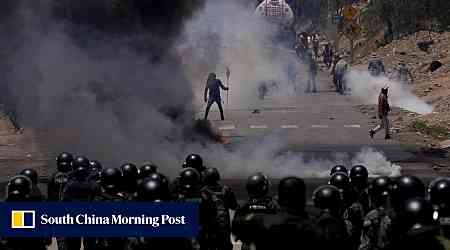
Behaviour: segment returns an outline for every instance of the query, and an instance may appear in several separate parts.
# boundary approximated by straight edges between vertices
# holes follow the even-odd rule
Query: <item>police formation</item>
[[[221,183],[221,176],[216,168],[205,167],[200,155],[192,154],[187,157],[177,177],[171,182],[155,165],[145,164],[139,168],[131,163],[124,164],[119,168],[103,168],[101,164],[81,156],[74,157],[68,153],[61,153],[56,160],[57,171],[50,178],[45,196],[38,187],[38,173],[32,169],[25,169],[9,180],[6,201],[45,201],[124,202],[128,201],[145,202],[199,202],[199,215],[200,231],[197,238],[56,238],[59,250],[80,250],[82,245],[86,250],[95,249],[174,249],[229,250],[233,249],[232,239],[241,243],[241,249],[287,249],[291,248],[308,249],[382,250],[391,249],[445,249],[443,244],[450,235],[450,179],[440,178],[431,182],[427,191],[423,181],[413,176],[403,176],[392,178],[381,176],[370,180],[368,170],[362,165],[353,166],[350,170],[340,164],[331,169],[328,184],[320,186],[313,192],[312,205],[308,204],[305,181],[292,175],[279,180],[277,196],[272,196],[270,179],[262,173],[256,173],[248,177],[246,184],[248,200],[239,205],[232,190]],[[2,240],[1,249],[23,250],[34,249],[46,249],[51,243],[52,239],[38,239],[8,238]]]

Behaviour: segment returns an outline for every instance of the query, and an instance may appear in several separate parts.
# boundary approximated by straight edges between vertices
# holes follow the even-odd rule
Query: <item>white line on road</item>
[[[357,124],[353,124],[355,125],[344,125],[345,128],[361,128],[361,126]]]
[[[253,129],[267,129],[268,128],[267,125],[250,125],[250,128]]]
[[[281,125],[281,128],[286,129],[297,129],[300,127],[297,125]]]
[[[224,126],[220,126],[219,129],[220,130],[232,130],[236,129],[235,125],[222,125]]]
[[[315,128],[327,128],[330,126],[326,125],[313,125],[310,127]]]

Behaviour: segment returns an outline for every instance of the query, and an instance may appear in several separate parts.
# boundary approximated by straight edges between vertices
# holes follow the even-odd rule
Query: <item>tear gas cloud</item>
[[[236,1],[209,0],[203,5],[185,0],[175,1],[158,11],[190,12],[174,21],[170,14],[167,20],[160,14],[147,30],[137,29],[123,35],[111,34],[76,26],[66,20],[57,19],[49,14],[51,1],[37,1],[39,8],[27,6],[28,1],[18,1],[15,9],[4,23],[1,32],[15,30],[13,34],[2,34],[1,49],[8,52],[0,62],[8,66],[1,76],[4,82],[2,98],[10,103],[25,126],[47,131],[46,143],[52,156],[62,151],[76,152],[99,160],[106,166],[116,166],[125,162],[143,163],[150,160],[160,166],[163,172],[172,176],[177,172],[186,154],[194,152],[201,154],[209,165],[219,168],[225,177],[242,177],[256,171],[262,171],[273,177],[280,177],[284,175],[315,176],[325,176],[330,167],[338,163],[357,161],[368,165],[371,172],[389,175],[396,172],[397,167],[393,167],[379,152],[365,150],[352,160],[348,155],[336,155],[333,160],[306,160],[303,154],[279,151],[287,146],[282,136],[275,134],[260,138],[250,139],[230,150],[219,144],[194,142],[186,139],[185,132],[194,119],[193,111],[199,107],[207,73],[214,71],[225,81],[224,73],[227,66],[231,68],[230,84],[232,91],[230,102],[235,107],[245,108],[255,105],[257,84],[269,80],[276,80],[281,87],[277,94],[284,95],[292,89],[287,80],[293,65],[300,68],[293,53],[284,49],[272,49],[274,45],[269,38],[274,27],[253,18],[250,11]],[[300,74],[298,84],[303,83]]]
[[[226,84],[225,72],[227,67],[231,69],[229,101],[230,108],[250,108],[255,106],[258,102],[257,89],[263,83],[271,84],[276,82],[277,86],[272,89],[272,95],[287,96],[294,94],[294,80],[297,85],[303,85],[303,68],[292,49],[294,40],[285,37],[277,39],[276,35],[283,36],[283,32],[280,31],[280,26],[255,17],[253,9],[249,9],[247,4],[235,0],[227,1],[211,0],[206,2],[203,10],[187,23],[182,37],[179,41],[177,48],[178,52],[185,58],[184,68],[187,75],[193,83],[199,106],[203,99],[202,95],[206,77],[208,72],[216,72],[219,78]],[[284,33],[289,34],[289,30]]]
[[[432,113],[433,107],[414,95],[407,85],[391,80],[386,77],[373,77],[367,71],[351,70],[346,77],[348,87],[351,87],[351,96],[361,103],[368,104],[378,104],[378,98],[381,88],[388,86],[389,88],[389,97],[390,105],[421,114]]]

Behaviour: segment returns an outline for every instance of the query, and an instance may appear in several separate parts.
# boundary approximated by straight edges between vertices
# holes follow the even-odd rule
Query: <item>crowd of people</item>
[[[5,202],[42,201],[65,202],[167,202],[199,202],[199,233],[195,239],[173,238],[94,238],[87,236],[83,238],[56,238],[59,250],[80,250],[83,243],[84,249],[170,249],[233,250],[232,238],[242,244],[240,249],[288,249],[292,248],[311,249],[379,250],[398,249],[445,249],[438,237],[444,239],[450,236],[449,223],[450,179],[439,178],[431,182],[427,190],[424,183],[415,176],[402,176],[394,178],[382,176],[370,180],[367,168],[361,165],[354,166],[349,170],[340,164],[331,169],[328,184],[317,187],[312,196],[313,207],[308,204],[305,181],[299,177],[289,176],[281,179],[278,184],[278,194],[272,198],[270,190],[271,186],[269,178],[261,172],[249,176],[246,183],[248,199],[240,204],[230,187],[223,184],[218,169],[204,166],[201,156],[194,154],[188,155],[177,177],[171,182],[156,165],[146,164],[139,168],[129,162],[118,168],[104,167],[97,161],[90,161],[84,156],[73,157],[70,153],[61,153],[56,160],[57,170],[48,181],[47,194],[43,194],[38,186],[38,173],[33,169],[24,169],[9,180]],[[46,249],[51,243],[51,239],[33,238],[6,238],[1,241],[0,248],[13,250]]]

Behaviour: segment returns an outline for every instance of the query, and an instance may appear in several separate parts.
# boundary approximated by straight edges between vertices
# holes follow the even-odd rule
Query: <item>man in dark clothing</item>
[[[243,239],[248,239],[258,250],[263,249],[292,249],[300,243],[303,249],[313,249],[317,250],[322,249],[320,245],[320,231],[309,218],[309,216],[305,211],[305,205],[306,201],[305,192],[305,184],[302,179],[295,177],[286,177],[281,180],[278,187],[278,200],[280,207],[280,211],[276,214],[266,214],[262,213],[246,216],[245,223],[248,229],[245,233],[250,235]],[[244,242],[246,245],[250,242]]]
[[[317,68],[317,64],[313,57],[313,53],[310,49],[309,51],[308,49],[306,57],[306,61],[308,66],[308,80],[306,92],[317,92],[316,82],[316,78],[318,69]]]
[[[242,249],[247,250],[254,241],[254,237],[258,234],[251,230],[255,227],[249,220],[252,216],[260,214],[275,214],[280,210],[273,198],[268,195],[269,187],[269,180],[263,173],[257,173],[252,175],[248,178],[246,186],[249,197],[249,201],[239,208],[236,211],[232,224],[232,230],[237,239],[243,241]]]
[[[207,120],[208,114],[212,104],[215,102],[218,105],[221,117],[221,120],[224,120],[224,117],[223,110],[221,102],[220,89],[227,90],[228,92],[229,88],[224,86],[220,80],[216,78],[216,74],[214,73],[210,73],[205,87],[204,95],[204,99],[207,104],[205,115],[204,119]],[[208,97],[209,94],[209,99]]]
[[[381,119],[381,124],[378,125],[374,128],[369,131],[369,134],[371,138],[380,130],[383,128],[385,129],[385,139],[391,139],[390,131],[390,122],[388,118],[388,115],[391,110],[388,100],[388,87],[386,87],[381,89],[381,92],[378,99],[378,114],[380,121]]]
[[[205,185],[202,189],[202,193],[205,193],[209,197],[210,197],[215,204],[216,214],[215,212],[216,217],[213,221],[213,224],[211,228],[206,234],[206,243],[208,249],[227,250],[231,250],[233,247],[230,240],[231,229],[230,214],[229,210],[235,210],[239,207],[234,193],[230,188],[219,183],[220,179],[220,174],[216,168],[207,168],[203,173],[203,182]]]
[[[113,168],[106,168],[101,171],[100,177],[101,176],[100,180],[101,192],[99,192],[95,195],[94,200],[96,202],[126,202],[126,197],[120,192],[121,172],[119,169]],[[116,237],[112,238],[99,238],[95,239],[91,238],[88,241],[95,245],[95,249],[102,250],[122,250],[126,248],[127,244],[127,238],[121,237]]]
[[[7,194],[5,202],[36,202],[32,196],[33,188],[33,184],[29,177],[24,175],[18,175],[10,179],[7,186]],[[42,250],[46,250],[51,243],[51,238],[26,238],[17,237],[19,238],[12,237],[10,238],[6,238],[5,241],[6,249],[13,250],[27,250],[31,249]],[[0,247],[4,247],[1,245],[0,243]]]
[[[98,185],[95,181],[89,180],[89,160],[84,157],[80,156],[75,158],[72,164],[73,168],[72,177],[65,186],[63,192],[62,201],[67,202],[92,202],[97,194],[101,191]],[[69,237],[64,239],[63,245],[66,247],[65,250],[81,250],[81,238],[76,237],[76,238]],[[91,249],[95,249],[95,238],[83,238],[83,245],[85,250]]]
[[[323,61],[325,65],[326,65],[328,69],[332,66],[333,62],[333,51],[332,47],[331,47],[329,42],[327,43],[326,43],[322,54],[323,56]]]

